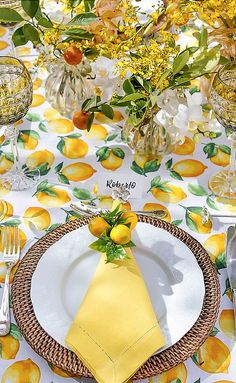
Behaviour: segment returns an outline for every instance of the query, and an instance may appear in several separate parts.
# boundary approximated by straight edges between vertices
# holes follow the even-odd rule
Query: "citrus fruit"
[[[4,373],[2,377],[1,383],[40,383],[41,374],[38,366],[30,359],[26,359],[28,360],[21,360],[14,363],[7,368]]]
[[[74,46],[70,46],[64,53],[64,58],[67,63],[67,64],[72,65],[78,65],[82,61],[83,55],[82,51],[78,48]]]
[[[45,206],[52,207],[59,207],[69,202],[70,200],[70,198],[68,194],[65,190],[60,189],[54,186],[52,187],[50,187],[49,190],[56,195],[51,195],[47,194],[47,189],[46,191],[42,191],[36,192],[36,197],[41,204]]]
[[[0,174],[3,174],[7,172],[12,168],[13,164],[13,162],[8,159],[5,155],[6,154],[2,154],[0,158]]]
[[[6,49],[9,45],[8,43],[4,41],[0,41],[0,50],[2,50]]]
[[[210,220],[207,221],[209,222],[203,223],[201,215],[194,212],[189,211],[188,214],[189,218],[193,221],[195,225],[197,230],[196,231],[201,234],[207,234],[211,232],[212,228],[212,221]]]
[[[17,47],[16,50],[18,56],[26,56],[30,55],[31,51],[31,49],[32,48],[23,46],[21,47]]]
[[[228,166],[230,162],[230,154],[223,152],[219,147],[215,156],[210,157],[210,161],[216,165],[224,167]]]
[[[49,132],[61,134],[66,134],[71,132],[74,130],[74,126],[72,122],[71,121],[64,118],[58,118],[50,120],[49,121],[47,126]]]
[[[33,94],[33,98],[32,102],[31,107],[37,107],[42,105],[45,101],[45,97],[43,95],[37,94]]]
[[[118,224],[117,226],[113,227],[110,233],[110,236],[113,241],[117,244],[123,245],[128,243],[131,239],[131,230],[126,226],[122,224]]]
[[[166,214],[166,216],[162,219],[165,220],[167,222],[171,222],[171,216],[169,210],[164,206],[160,204],[154,203],[146,203],[143,207],[143,211],[150,211],[157,210],[161,209],[159,210],[164,210]]]
[[[89,131],[85,131],[85,136],[90,139],[105,140],[107,138],[108,134],[108,133],[105,127],[101,125],[97,124],[92,124],[91,129]]]
[[[180,364],[173,368],[159,375],[158,374],[158,378],[157,383],[169,383],[173,382],[178,379],[182,382],[180,383],[186,383],[187,379],[187,370],[184,364],[182,363],[180,363]]]
[[[4,134],[0,136],[0,145],[2,145],[5,140],[5,135]]]
[[[73,118],[72,120],[75,127],[81,130],[87,130],[87,122],[90,116],[90,112],[78,111],[74,113]]]
[[[23,220],[26,225],[29,225],[30,222],[32,222],[38,230],[43,230],[47,229],[50,225],[51,221],[51,218],[49,213],[46,209],[39,207],[30,207],[28,208],[27,208],[23,215]]]
[[[93,176],[93,174],[97,171],[89,164],[81,162],[76,162],[78,163],[75,163],[68,165],[61,170],[61,172],[69,181],[73,181],[76,182],[85,180]]]
[[[13,208],[12,204],[4,200],[0,200],[0,221],[4,220],[8,218],[12,217],[13,213]]]
[[[30,170],[32,170],[36,168],[45,163],[47,163],[49,168],[51,167],[54,161],[55,157],[53,153],[45,149],[45,150],[36,151],[28,156],[25,163]]]
[[[218,256],[224,252],[225,250],[226,233],[222,233],[220,234],[215,234],[211,236],[205,241],[203,246],[207,251],[213,263],[214,263]]]
[[[0,26],[0,37],[3,37],[6,33],[6,29],[2,26]]]
[[[42,80],[40,78],[36,78],[33,83],[33,89],[34,91],[40,88],[42,84]]]
[[[182,160],[178,162],[173,165],[172,169],[180,175],[184,177],[195,177],[201,175],[207,168],[207,166],[206,166],[201,162],[197,160],[191,159],[185,159],[187,160]]]
[[[63,155],[68,158],[72,159],[76,159],[84,157],[88,152],[88,144],[84,141],[79,138],[75,138],[65,137],[63,138],[64,144],[64,146],[62,150]]]
[[[20,137],[20,141],[25,150],[33,150],[37,147],[38,143],[38,139],[34,136],[29,134],[24,134],[26,133],[22,132],[19,137]]]
[[[68,378],[73,377],[75,376],[71,374],[70,373],[65,371],[60,368],[55,366],[50,363],[48,364],[50,368],[53,372],[54,373],[59,376],[64,378]],[[78,376],[77,377],[78,379]]]
[[[105,209],[111,209],[114,201],[112,197],[110,196],[99,196],[99,206]],[[126,202],[121,203],[121,211],[122,209],[127,210],[131,210],[131,207],[130,202],[126,201]]]
[[[185,141],[180,145],[176,146],[175,150],[173,152],[174,154],[181,155],[188,155],[193,153],[195,149],[195,145],[194,141],[190,138],[186,136],[185,139]]]
[[[62,117],[59,112],[55,109],[51,108],[49,108],[45,110],[43,115],[46,120],[48,121],[52,120],[59,119]]]
[[[17,354],[19,350],[19,341],[10,335],[5,335],[7,336],[2,336],[0,339],[1,354],[1,358],[8,360],[11,359],[15,359]]]
[[[9,188],[6,188],[1,181],[0,179],[0,198],[5,196],[6,195],[10,192],[10,186],[9,184]]]
[[[111,150],[107,159],[103,160],[100,162],[103,167],[104,168],[108,170],[114,171],[121,167],[123,162],[123,159],[117,156],[116,156]]]
[[[219,380],[221,381],[212,382],[215,383],[236,383],[235,381],[233,382],[234,381],[224,380]]]
[[[186,198],[187,196],[186,194],[181,187],[173,185],[174,184],[169,183],[168,182],[167,187],[169,191],[165,191],[159,188],[153,187],[151,190],[151,192],[155,198],[163,202],[168,203],[177,203]]]
[[[110,226],[106,221],[104,218],[97,216],[99,217],[95,217],[90,221],[88,226],[90,233],[97,237],[100,237],[102,233],[106,231],[106,230],[110,228]]]
[[[162,156],[143,155],[135,153],[134,156],[134,160],[139,167],[144,168],[145,164],[150,161],[152,160],[156,160],[159,164],[161,162],[162,158]]]
[[[219,324],[222,331],[228,338],[233,339],[235,338],[235,322],[234,313],[233,309],[223,309],[219,317]]]
[[[210,336],[203,344],[195,354],[196,358],[194,358],[198,361],[197,366],[204,371],[210,373],[227,373],[231,361],[230,352],[229,348],[219,339],[215,337]]]
[[[136,226],[138,222],[138,218],[136,214],[135,213],[131,211],[132,212],[126,212],[122,214],[121,219],[125,219],[125,220],[124,224],[127,225],[125,224],[130,224],[129,228],[131,229],[129,230],[133,230]]]
[[[121,112],[116,110],[115,109],[113,119],[111,119],[104,115],[103,113],[99,112],[95,112],[95,116],[96,120],[102,123],[116,123],[124,119],[124,118]]]

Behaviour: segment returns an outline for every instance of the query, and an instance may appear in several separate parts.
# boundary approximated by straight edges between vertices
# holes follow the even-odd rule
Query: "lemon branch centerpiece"
[[[92,249],[106,254],[106,263],[108,263],[129,258],[125,249],[133,247],[136,245],[131,241],[131,232],[135,227],[138,221],[137,215],[132,212],[127,212],[124,210],[120,210],[120,203],[114,210],[104,213],[102,213],[98,216],[92,218],[88,226],[89,230],[94,236],[99,238],[89,246]]]

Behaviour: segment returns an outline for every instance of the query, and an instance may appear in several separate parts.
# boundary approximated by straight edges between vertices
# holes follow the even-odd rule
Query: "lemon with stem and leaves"
[[[55,159],[55,158],[54,154],[46,149],[43,150],[41,150],[34,152],[27,157],[25,163],[24,167],[30,170],[34,170],[36,169],[40,171],[40,176],[48,174]]]
[[[157,383],[170,383],[174,382],[179,383],[186,383],[187,379],[187,369],[184,363],[180,363],[178,366],[174,367],[167,371],[159,375],[158,376],[156,382]]]
[[[37,187],[37,191],[33,194],[41,204],[50,207],[58,207],[62,206],[67,203],[71,200],[68,194],[65,190],[59,188],[49,183],[48,180],[43,180]]]
[[[35,130],[21,130],[19,133],[17,140],[18,145],[22,148],[26,150],[33,150],[37,147],[40,136]]]
[[[9,334],[5,336],[0,338],[0,342],[1,358],[6,360],[15,359],[20,347],[20,341],[22,340],[22,336],[20,330],[16,324],[12,323],[10,325],[10,330]]]
[[[110,148],[106,146],[103,146],[96,151],[96,155],[98,159],[98,163],[99,161],[103,167],[108,170],[114,171],[118,169],[122,166],[125,155],[124,151],[120,148],[118,147],[114,147]]]
[[[41,375],[40,369],[39,369],[38,365],[28,358],[29,359],[24,360],[20,360],[7,367],[2,376],[2,378],[1,383],[40,383]]]
[[[30,223],[33,223],[35,227],[39,230],[43,230],[47,229],[50,225],[51,221],[50,213],[45,209],[41,207],[33,206],[27,208],[22,216],[24,223],[30,227]]]
[[[57,145],[57,149],[66,157],[72,159],[76,159],[80,158],[85,157],[88,152],[88,145],[85,141],[80,138],[82,134],[78,133],[75,133],[70,135],[64,136],[59,136],[60,140],[58,144]]]
[[[214,164],[223,167],[225,167],[229,165],[230,161],[231,150],[229,146],[225,145],[218,145],[214,143],[207,143],[203,148],[204,153],[207,154],[207,158]]]
[[[190,138],[186,136],[184,142],[180,145],[176,146],[173,152],[174,154],[179,155],[188,155],[193,154],[193,153],[195,150],[195,146],[196,146],[194,141]]]
[[[203,245],[204,247],[207,251],[212,261],[215,265],[218,271],[222,269],[226,268],[226,257],[225,250],[226,238],[226,234],[224,233],[218,233],[220,234],[215,234],[211,236],[205,241]]]
[[[156,177],[152,179],[149,191],[152,193],[155,198],[163,202],[168,203],[177,203],[181,201],[187,197],[187,196],[183,189],[180,187],[172,184],[168,181],[162,181],[160,176],[156,176]]]
[[[14,159],[12,153],[3,153],[0,149],[0,174],[4,174],[9,171],[12,167],[14,162]]]
[[[206,234],[211,232],[212,228],[212,222],[210,219],[206,222],[205,223],[203,219],[204,217],[204,211],[202,207],[198,206],[194,206],[186,207],[181,205],[179,205],[185,209],[185,217],[187,226],[193,231],[202,234]]]
[[[150,156],[135,154],[134,157],[134,159],[130,168],[132,170],[138,174],[145,176],[147,175],[147,173],[158,171],[160,167],[161,163],[161,156]]]
[[[92,177],[96,171],[90,164],[82,162],[77,162],[63,167],[63,162],[61,162],[55,167],[55,171],[58,176],[59,181],[65,184],[69,184],[71,180],[72,181],[75,182],[84,181]]]

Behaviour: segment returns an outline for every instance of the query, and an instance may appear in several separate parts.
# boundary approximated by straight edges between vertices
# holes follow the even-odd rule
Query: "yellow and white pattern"
[[[32,107],[24,120],[19,122],[19,136],[18,141],[22,164],[26,164],[30,169],[39,168],[42,176],[41,182],[36,189],[20,192],[9,192],[0,184],[0,226],[14,221],[20,225],[21,233],[21,245],[23,254],[36,239],[30,223],[34,224],[35,230],[47,232],[60,224],[77,217],[68,207],[71,200],[97,198],[100,206],[111,208],[113,199],[108,196],[98,196],[96,184],[98,179],[105,171],[112,175],[118,168],[127,173],[127,180],[135,169],[145,179],[144,198],[125,204],[125,208],[153,209],[162,208],[168,212],[166,220],[180,226],[194,236],[205,246],[218,271],[221,284],[221,306],[218,319],[211,335],[192,358],[160,376],[149,379],[150,383],[236,383],[236,349],[234,345],[234,327],[232,299],[225,268],[225,233],[229,222],[216,219],[203,226],[201,219],[202,208],[205,204],[211,209],[223,209],[236,213],[236,201],[214,200],[208,187],[209,176],[229,164],[228,140],[223,136],[212,141],[206,138],[196,145],[190,133],[181,147],[176,148],[175,152],[163,158],[151,159],[133,155],[120,139],[119,130],[108,124],[103,116],[97,115],[96,120],[89,133],[78,131],[70,120],[63,117],[45,101],[44,90],[45,73],[39,73],[39,77],[34,82],[34,97]],[[54,366],[48,364],[34,352],[22,337],[17,326],[12,322],[10,335],[0,338],[0,383],[75,383],[74,378]],[[0,135],[0,174],[4,174],[12,165],[9,145],[4,145],[3,131]],[[0,25],[0,55],[7,54],[10,46],[8,31]],[[27,57],[30,53],[30,47],[18,48],[18,54],[29,67],[31,62]],[[5,268],[4,263],[0,262],[0,287],[4,284]],[[205,153],[204,147],[210,144],[216,145],[206,148],[213,150],[209,159]],[[152,172],[153,161],[161,165],[157,171]],[[109,150],[109,156],[102,160],[102,154]],[[16,269],[12,271],[11,281]],[[122,120],[119,113],[118,121]],[[85,379],[77,380],[82,383]]]

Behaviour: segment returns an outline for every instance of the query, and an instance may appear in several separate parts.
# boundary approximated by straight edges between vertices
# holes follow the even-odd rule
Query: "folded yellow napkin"
[[[127,381],[152,354],[164,345],[164,339],[159,326],[141,273],[130,249],[127,249],[128,259],[105,264],[106,256],[102,255],[90,286],[69,330],[66,339],[66,344],[72,349],[88,368],[99,383],[122,383]]]

